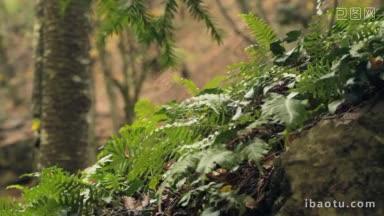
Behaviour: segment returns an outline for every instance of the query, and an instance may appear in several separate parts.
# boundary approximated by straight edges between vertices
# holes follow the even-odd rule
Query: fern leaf
[[[272,93],[270,97],[262,106],[262,115],[265,117],[272,117],[273,119],[283,123],[289,128],[293,129],[298,127],[302,125],[306,121],[307,117],[306,105],[302,101],[287,97],[278,94]]]
[[[209,14],[208,10],[205,5],[204,5],[202,0],[183,0],[187,6],[191,15],[198,20],[202,20],[205,24],[211,35],[219,44],[222,42],[221,30],[217,28],[212,18]]]
[[[200,173],[208,173],[212,171],[215,167],[219,165],[224,167],[228,166],[234,162],[235,156],[233,152],[227,150],[217,149],[209,149],[201,155],[201,158],[199,163],[196,168],[196,171]]]
[[[241,155],[245,156],[244,157],[243,160],[248,160],[258,162],[267,154],[270,149],[270,146],[264,141],[258,138],[256,138],[241,151]]]
[[[278,38],[275,32],[274,31],[265,21],[253,14],[244,14],[242,15],[241,15],[244,21],[245,21],[249,28],[253,37],[254,37],[258,45],[258,46],[264,50],[269,50],[270,48],[270,44],[276,41]]]
[[[182,78],[183,77],[178,76],[174,76],[173,78],[176,83],[184,87],[191,96],[196,96],[200,91],[199,87],[191,80]]]

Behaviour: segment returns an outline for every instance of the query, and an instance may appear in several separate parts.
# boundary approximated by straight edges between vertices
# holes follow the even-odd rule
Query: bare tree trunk
[[[183,64],[180,72],[181,77],[185,79],[190,79],[190,73],[188,68],[186,64]]]
[[[11,65],[10,66],[6,48],[4,43],[5,39],[5,37],[4,35],[6,31],[6,29],[3,24],[0,27],[0,64],[1,76],[5,76],[0,81],[1,82],[5,77],[9,78],[9,77],[13,76],[13,69]],[[3,20],[6,19],[8,14],[6,12],[5,7],[3,2],[0,2],[0,18],[2,23],[6,21]],[[4,85],[6,84],[5,82]]]
[[[8,92],[9,95],[15,104],[18,104],[22,101],[18,94],[18,90],[16,86],[11,83],[12,78],[14,78],[15,74],[15,70],[13,66],[10,64],[8,56],[7,49],[4,42],[5,39],[2,31],[0,28],[0,73],[1,71],[0,78],[0,87],[5,87]]]
[[[43,5],[45,0],[37,0],[35,8],[36,16],[34,28],[34,63],[35,63],[34,68],[33,88],[32,97],[32,115],[34,123],[33,122],[34,137],[33,144],[35,148],[33,154],[34,163],[33,165],[36,170],[41,155],[38,149],[40,146],[41,124],[42,109],[43,75],[43,68],[44,48],[43,44],[44,40],[44,35],[43,31],[44,27],[43,19],[44,15]]]
[[[0,68],[2,72],[2,76],[3,75],[8,78],[9,78],[13,77],[14,73],[12,66],[9,63],[8,54],[7,56],[6,48],[4,45],[4,40],[5,40],[2,32],[0,32]]]
[[[88,123],[89,127],[88,134],[89,132],[88,139],[88,152],[87,150],[89,162],[90,161],[96,161],[96,149],[97,145],[96,132],[96,113],[97,115],[96,106],[96,85],[95,87],[96,82],[95,75],[92,69],[94,66],[95,62],[93,58],[91,56],[90,61],[89,69],[90,79],[90,94],[91,104]]]
[[[46,0],[43,6],[44,10],[44,28],[43,32],[44,38],[44,58],[43,62],[44,68],[43,85],[42,114],[41,145],[41,158],[40,162],[43,167],[56,165],[73,172],[79,169],[87,167],[91,162],[88,156],[92,155],[89,139],[89,114],[91,103],[89,96],[90,78],[89,67],[90,61],[89,52],[89,34],[90,30],[88,16],[90,1],[86,0],[78,1],[71,0],[65,9],[60,8],[60,1],[54,0]]]
[[[128,98],[124,97],[124,103],[125,103],[124,107],[125,119],[125,123],[130,124],[132,124],[134,120],[135,116],[135,114],[134,110],[136,101],[135,102]]]
[[[99,46],[98,49],[101,67],[102,68],[104,81],[106,88],[107,93],[109,102],[109,110],[110,112],[113,129],[114,132],[117,132],[119,129],[119,124],[117,112],[118,112],[117,107],[116,96],[113,88],[112,73],[111,68],[110,70],[111,65],[108,64],[105,47],[103,47]]]
[[[41,109],[42,103],[42,96],[43,68],[44,68],[43,64],[44,46],[43,47],[44,39],[44,34],[43,32],[44,26],[43,22],[44,12],[43,8],[44,0],[37,0],[36,7],[35,12],[36,10],[36,17],[34,29],[34,47],[35,51],[34,62],[35,63],[34,68],[33,94],[32,95],[32,115],[34,119],[40,120],[42,111]]]

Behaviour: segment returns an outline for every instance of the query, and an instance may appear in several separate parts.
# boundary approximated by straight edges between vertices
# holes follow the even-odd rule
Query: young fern
[[[276,42],[278,38],[276,34],[272,28],[263,20],[255,15],[250,13],[251,14],[242,14],[241,16],[248,27],[256,43],[247,47],[245,50],[247,54],[252,58],[251,62],[242,63],[237,66],[238,69],[243,70],[242,67],[254,67],[256,71],[260,64],[264,64],[269,61],[270,53],[270,45],[274,42]],[[250,69],[245,69],[248,70]]]
[[[274,31],[265,21],[253,14],[243,14],[242,17],[245,22],[250,30],[251,34],[254,38],[259,48],[263,50],[264,51],[269,51],[271,43],[275,42],[278,38],[275,32]]]

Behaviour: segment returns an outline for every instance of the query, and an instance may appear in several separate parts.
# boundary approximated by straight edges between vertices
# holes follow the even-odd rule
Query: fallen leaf
[[[255,209],[257,206],[257,201],[251,197],[249,196],[247,196],[244,200],[244,204],[246,208],[253,209]]]
[[[227,185],[223,186],[221,189],[220,187],[220,192],[223,193],[228,193],[233,191],[232,188],[232,186],[230,185]]]
[[[127,209],[135,210],[136,208],[137,202],[135,198],[131,197],[123,196],[125,197],[122,197],[124,207]]]

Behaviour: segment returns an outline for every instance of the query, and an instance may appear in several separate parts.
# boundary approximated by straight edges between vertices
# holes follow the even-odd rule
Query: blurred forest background
[[[91,52],[92,91],[91,91],[94,141],[98,145],[104,144],[108,138],[124,124],[132,122],[134,105],[139,99],[147,99],[159,105],[172,100],[180,101],[188,96],[188,92],[179,84],[185,79],[190,79],[200,87],[214,78],[220,79],[227,71],[226,66],[245,58],[243,51],[246,46],[252,43],[244,24],[238,14],[252,12],[263,18],[276,29],[279,34],[283,35],[290,30],[300,28],[305,28],[316,11],[317,0],[206,0],[208,10],[215,20],[218,27],[223,30],[223,42],[219,44],[212,40],[203,23],[197,21],[190,16],[183,7],[175,18],[176,42],[178,57],[177,66],[164,70],[153,60],[158,56],[156,48],[144,47],[137,43],[128,31],[108,38],[104,47],[97,44],[98,20],[95,15],[92,19],[93,30]],[[34,60],[34,50],[36,27],[35,16],[36,6],[35,1],[27,0],[0,0],[0,186],[2,187],[14,181],[18,175],[33,170],[30,158],[31,145],[34,141],[34,131],[39,123],[33,121],[32,103]],[[161,12],[162,0],[152,0],[151,5],[151,13],[155,14]],[[381,1],[359,0],[344,0],[350,4],[357,2],[369,5],[379,5]],[[333,1],[324,3],[323,7],[331,7]],[[127,94],[128,88],[133,94]]]

